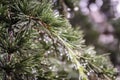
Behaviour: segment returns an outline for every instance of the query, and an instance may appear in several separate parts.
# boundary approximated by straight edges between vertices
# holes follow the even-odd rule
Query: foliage
[[[52,11],[53,5],[53,1],[43,0],[1,0],[0,5],[0,32],[1,30],[0,37],[0,80],[64,80],[62,79],[69,80],[77,79],[82,80],[86,80],[90,79],[93,75],[97,78],[103,79],[101,78],[107,79],[109,80],[114,78],[113,73],[114,75],[114,73],[111,67],[112,67],[107,61],[104,56],[96,56],[93,47],[88,47],[84,45],[83,35],[81,31],[78,29],[73,29],[67,20],[63,18],[59,15],[54,13],[53,9]]]

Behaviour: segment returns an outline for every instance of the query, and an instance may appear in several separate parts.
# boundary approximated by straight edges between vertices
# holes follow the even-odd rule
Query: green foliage
[[[0,79],[3,80],[64,80],[62,79],[69,80],[75,80],[73,79],[80,80],[88,80],[91,75],[91,71],[97,78],[112,79],[113,77],[114,72],[113,72],[112,68],[110,68],[108,63],[104,57],[105,56],[96,56],[95,53],[94,49],[92,47],[88,47],[84,45],[83,35],[80,29],[73,29],[70,25],[68,21],[60,16],[55,14],[52,9],[53,8],[52,1],[44,0],[5,0],[0,2],[0,32],[1,30],[0,37]]]

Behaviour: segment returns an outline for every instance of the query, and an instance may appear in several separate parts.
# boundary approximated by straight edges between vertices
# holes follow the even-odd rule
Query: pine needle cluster
[[[73,29],[68,21],[64,18],[63,18],[59,15],[54,13],[53,6],[54,2],[51,0],[52,1],[46,0],[1,0],[0,3],[0,80],[91,80],[89,79],[94,80],[91,78],[102,79],[100,80],[105,79],[110,80],[114,78],[113,74],[114,74],[113,68],[112,67],[105,58],[105,56],[97,56],[95,51],[93,47],[90,47],[86,46],[85,47],[82,30],[81,32],[80,29]]]

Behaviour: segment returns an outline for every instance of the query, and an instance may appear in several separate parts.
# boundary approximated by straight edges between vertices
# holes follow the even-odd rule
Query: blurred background
[[[85,37],[83,38],[86,40],[86,44],[89,45],[94,45],[96,50],[98,54],[98,55],[105,54],[109,56],[109,59],[114,66],[118,71],[119,74],[120,70],[120,43],[119,45],[120,41],[120,0],[53,0],[55,1],[59,1],[54,4],[55,5],[56,5],[58,9],[60,14],[64,14],[63,18],[64,17],[68,18],[73,27],[80,27],[84,32]],[[56,11],[55,11],[56,13],[58,12]],[[59,6],[61,5],[62,7]]]

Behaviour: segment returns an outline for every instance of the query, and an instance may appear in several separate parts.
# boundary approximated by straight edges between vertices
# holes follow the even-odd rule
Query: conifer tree
[[[89,46],[85,46],[83,36],[83,32],[79,30],[81,29],[76,29],[72,28],[68,20],[58,14],[57,15],[54,11],[55,8],[54,1],[50,0],[1,0],[0,3],[0,80],[89,80],[100,79],[113,80],[114,78],[114,72],[112,66],[107,60],[104,55],[96,55],[96,52],[95,52],[93,47]]]

